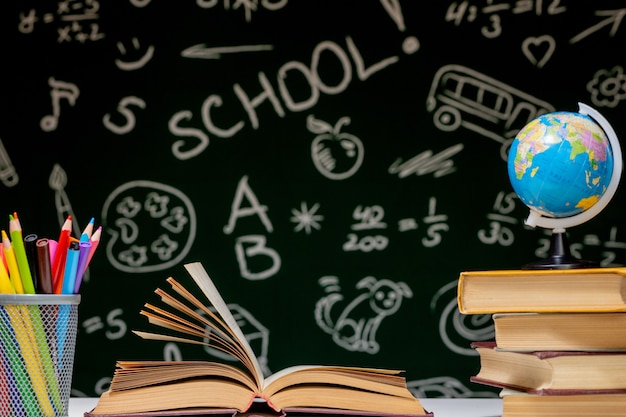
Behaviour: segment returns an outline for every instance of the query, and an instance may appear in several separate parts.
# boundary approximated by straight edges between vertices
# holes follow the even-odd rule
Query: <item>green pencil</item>
[[[18,221],[12,215],[8,215],[10,219],[9,224],[9,231],[11,238],[11,244],[13,248],[18,266],[25,294],[35,294],[35,290],[32,278],[23,240],[21,227]]]
[[[7,370],[12,373],[17,390],[21,398],[22,407],[28,410],[37,409],[41,411],[40,405],[37,400],[38,396],[30,383],[30,374],[25,363],[19,358],[27,353],[23,349],[23,344],[28,342],[24,341],[23,334],[24,331],[19,314],[14,308],[16,306],[11,305],[0,308],[0,315],[2,316],[0,332],[1,341],[5,348],[5,355],[8,356],[10,368]],[[21,356],[10,351],[17,348],[21,353]]]
[[[28,325],[32,325],[32,331],[29,335],[31,339],[31,343],[37,348],[41,370],[45,376],[45,380],[50,395],[55,406],[59,410],[62,406],[62,402],[60,396],[57,376],[56,376],[54,364],[51,357],[51,353],[47,342],[39,309],[37,305],[30,305],[21,310],[24,323]],[[22,232],[21,225],[16,217],[9,215],[9,230],[11,237],[11,244],[13,248],[17,262],[22,283],[26,294],[35,294],[35,290],[22,236]]]

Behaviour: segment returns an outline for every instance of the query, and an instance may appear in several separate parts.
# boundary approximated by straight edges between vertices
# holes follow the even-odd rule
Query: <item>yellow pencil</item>
[[[54,411],[48,395],[44,373],[42,369],[35,343],[31,340],[35,335],[27,308],[26,306],[12,305],[4,305],[9,316],[17,342],[18,342],[30,381],[43,415],[50,416],[54,415]],[[28,383],[25,381],[18,381],[18,383]]]
[[[21,306],[18,324],[21,323],[21,329],[27,329],[22,337],[22,341],[17,341],[21,346],[24,341],[37,368],[26,368],[31,375],[33,370],[38,371],[34,378],[41,378],[45,376],[44,384],[47,382],[52,399],[57,407],[61,406],[60,397],[57,378],[54,372],[54,364],[47,343],[39,310],[34,308],[30,313],[27,306]],[[24,294],[25,291],[22,282],[17,261],[7,234],[2,229],[2,241],[4,248],[4,252],[8,267],[10,280],[17,294]],[[39,401],[50,402],[46,393],[46,400]]]
[[[11,283],[13,284],[14,289],[16,294],[24,294],[24,288],[22,283],[16,258],[12,248],[11,243],[5,230],[1,230],[2,237],[2,241],[5,258],[7,262],[8,271]]]
[[[28,333],[31,343],[37,350],[39,354],[37,358],[47,385],[47,392],[57,410],[61,410],[63,405],[61,401],[59,383],[57,375],[55,371],[55,361],[53,361],[52,352],[49,346],[39,306],[35,305],[22,305],[22,310],[24,323],[29,329]]]
[[[15,291],[9,277],[5,267],[4,264],[0,258],[0,293],[10,294],[14,294],[16,292]]]

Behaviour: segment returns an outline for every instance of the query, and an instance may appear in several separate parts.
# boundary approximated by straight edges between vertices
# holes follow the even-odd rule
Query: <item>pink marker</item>
[[[57,241],[52,239],[48,239],[48,244],[50,256],[51,264],[51,268],[52,266],[52,260],[53,260],[58,246],[58,242]]]

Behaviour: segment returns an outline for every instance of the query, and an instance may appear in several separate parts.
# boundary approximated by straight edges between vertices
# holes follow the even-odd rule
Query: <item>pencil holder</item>
[[[21,417],[67,417],[75,351],[80,295],[48,295],[0,294],[0,416]]]

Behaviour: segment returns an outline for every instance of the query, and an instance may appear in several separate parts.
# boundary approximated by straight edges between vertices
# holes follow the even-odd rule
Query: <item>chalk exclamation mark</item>
[[[398,0],[380,0],[381,4],[392,19],[396,24],[399,31],[404,32],[406,29],[402,9]],[[419,40],[413,36],[408,36],[403,42],[402,47],[403,51],[407,54],[412,54],[416,52],[420,47]]]

